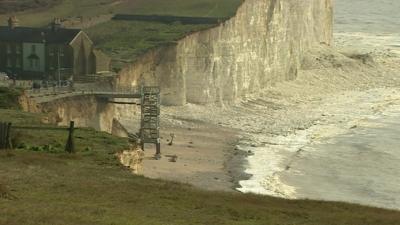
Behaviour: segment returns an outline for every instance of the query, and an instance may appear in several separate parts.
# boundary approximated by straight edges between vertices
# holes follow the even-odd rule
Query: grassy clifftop
[[[61,0],[20,0],[16,1],[4,0],[0,0],[0,13],[9,13],[22,11],[26,10],[39,9],[48,8],[58,4],[61,3]]]
[[[232,16],[235,12],[238,6],[243,0],[83,0],[20,0],[16,1],[0,0],[0,13],[8,14],[13,13],[17,13],[23,23],[28,25],[35,26],[43,25],[51,21],[55,16],[60,17],[85,16],[93,16],[108,13],[139,14],[154,14],[165,15],[188,16],[213,17],[225,17]]]
[[[55,17],[67,19],[81,16],[85,19],[96,24],[96,20],[100,20],[102,15],[119,14],[169,15],[176,16],[203,17],[213,17],[224,18],[233,16],[239,6],[243,0],[99,0],[55,0],[43,0],[39,2],[46,2],[54,7],[50,9],[47,7],[38,8],[32,7],[31,10],[17,13],[21,26],[45,26]],[[150,49],[159,46],[172,43],[177,40],[192,32],[209,27],[209,24],[183,25],[178,22],[169,24],[157,22],[131,21],[111,21],[100,23],[85,30],[94,41],[96,46],[113,58],[113,67],[117,69],[134,60],[137,56]],[[0,16],[0,21],[4,26],[8,15]]]
[[[187,25],[176,23],[172,24],[168,24],[157,22],[131,21],[111,21],[86,30],[89,35],[96,44],[96,46],[102,50],[114,60],[112,66],[117,69],[122,67],[127,63],[131,62],[150,49],[168,44],[173,44],[173,43],[187,34],[211,26],[207,24]]]

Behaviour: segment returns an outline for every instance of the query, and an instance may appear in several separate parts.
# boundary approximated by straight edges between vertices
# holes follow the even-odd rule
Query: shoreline
[[[383,109],[389,104],[389,99],[395,100],[400,97],[399,89],[400,81],[397,77],[400,70],[397,58],[383,58],[385,63],[381,63],[381,58],[376,59],[372,56],[367,55],[360,58],[357,54],[340,54],[336,49],[324,48],[317,48],[306,57],[306,64],[300,72],[297,80],[293,81],[280,83],[273,87],[266,88],[261,94],[249,97],[236,104],[222,107],[218,105],[210,105],[204,106],[188,104],[182,107],[164,107],[163,118],[169,121],[198,121],[240,131],[241,135],[235,149],[241,153],[239,157],[228,158],[227,167],[231,172],[232,180],[237,191],[271,195],[276,197],[295,198],[295,188],[285,184],[279,177],[279,173],[289,166],[286,162],[303,151],[302,147],[345,133],[361,122],[364,116],[370,115]],[[314,61],[316,56],[325,59],[322,63]],[[229,162],[233,162],[236,171],[232,172]],[[176,111],[180,113],[179,117],[176,116]],[[252,153],[247,157],[248,150]],[[289,151],[284,150],[289,147]]]
[[[251,153],[249,153],[239,149],[237,144],[241,141],[240,140],[239,138],[237,142],[233,148],[233,152],[227,158],[225,164],[225,169],[230,176],[232,181],[233,186],[232,187],[233,191],[241,192],[237,189],[241,187],[240,182],[240,181],[249,179],[253,176],[252,175],[245,172],[247,167],[248,167],[248,163],[247,158]]]
[[[268,137],[254,137],[255,139],[260,138],[265,144],[261,145],[254,151],[257,157],[260,157],[269,162],[270,166],[264,166],[258,162],[258,159],[249,158],[251,165],[258,167],[248,169],[257,175],[253,179],[241,182],[243,192],[249,192],[263,194],[292,199],[298,198],[296,187],[285,181],[280,174],[292,173],[294,177],[302,173],[293,166],[306,154],[322,153],[317,150],[310,147],[316,145],[322,145],[328,143],[336,138],[349,133],[360,127],[367,126],[372,126],[369,121],[377,118],[393,107],[400,106],[400,88],[382,88],[363,91],[349,92],[343,95],[339,93],[339,96],[333,96],[330,98],[337,98],[337,102],[329,101],[332,105],[330,109],[323,106],[325,114],[318,117],[310,127],[302,127],[290,134],[285,134]],[[305,198],[314,198],[310,195]]]
[[[309,199],[325,201],[341,201],[370,206],[395,210],[400,210],[399,192],[398,185],[399,179],[396,172],[399,168],[397,161],[399,154],[395,151],[398,144],[397,137],[400,127],[397,121],[400,116],[400,102],[398,98],[393,104],[379,110],[359,121],[340,134],[324,138],[322,140],[303,147],[301,153],[295,156],[285,170],[278,173],[283,182],[296,188],[295,199]]]

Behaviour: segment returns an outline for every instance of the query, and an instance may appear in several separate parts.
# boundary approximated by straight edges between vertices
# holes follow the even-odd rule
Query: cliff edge
[[[316,44],[332,44],[333,31],[333,5],[332,0],[305,0],[301,1],[285,0],[246,0],[238,10],[236,16],[214,28],[194,33],[177,42],[176,45],[165,47],[150,51],[137,61],[122,70],[117,81],[117,86],[134,86],[140,83],[148,85],[159,85],[162,90],[162,102],[166,105],[183,105],[187,103],[203,104],[217,102],[232,102],[267,86],[271,86],[278,82],[295,79],[299,68],[303,53]]]

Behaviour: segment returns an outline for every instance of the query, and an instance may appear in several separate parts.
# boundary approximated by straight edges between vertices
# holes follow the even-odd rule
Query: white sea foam
[[[346,157],[342,158],[343,151],[317,148],[314,146],[333,146],[342,140],[335,137],[345,137],[351,134],[355,140],[369,136],[373,137],[374,133],[368,130],[385,129],[393,118],[400,118],[400,106],[396,95],[389,98],[379,95],[375,92],[369,92],[362,98],[366,102],[360,102],[361,107],[354,110],[350,108],[336,108],[339,117],[332,116],[326,123],[318,123],[306,130],[300,130],[290,135],[269,137],[261,134],[247,136],[240,147],[245,151],[250,151],[255,154],[248,158],[248,167],[245,172],[253,176],[248,180],[240,181],[241,186],[238,190],[245,193],[255,193],[292,199],[297,198],[310,198],[328,200],[340,200],[396,209],[400,208],[400,203],[396,197],[390,198],[390,194],[383,191],[395,192],[400,190],[393,181],[395,171],[387,172],[387,167],[400,169],[400,167],[387,160],[386,167],[377,165],[370,168],[368,163],[363,164],[359,162],[355,168],[348,167],[349,162],[356,162],[360,159],[356,152],[362,143],[356,145],[356,150],[349,144]],[[319,195],[319,185],[305,182],[298,182],[299,177],[305,177],[309,180],[315,178],[316,183],[321,176],[332,177],[331,186],[344,187],[348,190],[354,191],[349,195],[346,191],[338,189],[325,189],[331,192]],[[395,157],[400,158],[399,152],[388,151],[384,146],[377,145],[371,152],[371,160],[375,157],[381,158],[386,154],[392,154],[391,158]],[[299,163],[317,162],[320,156],[322,161],[327,162],[326,169],[324,165],[310,165],[311,169],[304,165],[299,166]],[[377,192],[374,194],[367,195],[358,189],[363,186],[369,192]],[[373,174],[380,175],[373,178],[364,175],[367,169]],[[352,180],[353,184],[347,184],[347,177],[357,176]],[[365,186],[366,182],[380,183],[380,185]],[[388,137],[385,141],[395,143],[397,139],[392,139]],[[314,170],[318,170],[317,177],[309,173]],[[335,174],[342,174],[343,177],[335,177]],[[257,146],[249,147],[252,143],[257,143]],[[332,174],[331,167],[336,171]],[[366,148],[370,148],[369,144],[366,144]],[[357,134],[352,134],[358,129]],[[339,164],[343,162],[343,167]],[[296,190],[301,187],[301,191]],[[378,111],[371,109],[379,109]],[[385,179],[391,177],[393,179]]]

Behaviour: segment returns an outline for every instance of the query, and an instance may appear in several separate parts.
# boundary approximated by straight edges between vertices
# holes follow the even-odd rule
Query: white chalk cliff
[[[202,104],[214,102],[231,102],[280,81],[295,79],[299,68],[303,53],[316,44],[331,44],[332,40],[333,18],[333,5],[332,0],[245,0],[234,17],[216,27],[191,34],[179,41],[176,45],[164,47],[150,51],[134,63],[121,70],[117,83],[118,86],[134,86],[141,82],[151,85],[159,85],[162,90],[162,103],[168,105],[182,105],[186,103],[195,103]]]

